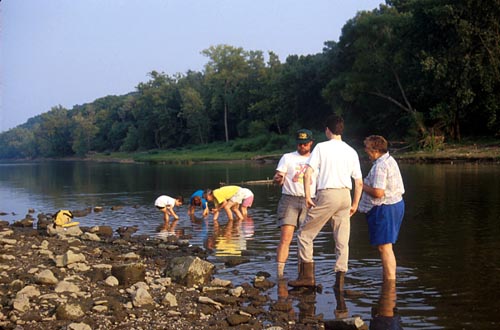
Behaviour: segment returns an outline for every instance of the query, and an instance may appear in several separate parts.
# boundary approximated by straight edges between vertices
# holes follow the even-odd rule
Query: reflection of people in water
[[[241,251],[246,250],[246,240],[241,233],[242,220],[231,220],[227,222],[225,226],[220,227],[216,219],[213,223],[214,227],[213,227],[215,239],[216,256],[241,255]]]
[[[170,225],[163,224],[163,225],[158,226],[157,231],[159,232],[158,237],[174,235],[180,238],[184,236],[185,236],[185,232],[183,228],[180,228],[176,229],[179,220],[173,220],[170,224]]]
[[[371,318],[369,329],[378,330],[386,329],[397,330],[403,329],[402,326],[400,316],[396,312],[396,280],[385,280],[382,285],[380,297],[377,306],[372,307],[372,320]]]
[[[335,290],[335,296],[337,303],[334,313],[336,319],[341,319],[346,318],[350,315],[348,315],[348,310],[347,306],[345,302],[344,293],[344,291]]]

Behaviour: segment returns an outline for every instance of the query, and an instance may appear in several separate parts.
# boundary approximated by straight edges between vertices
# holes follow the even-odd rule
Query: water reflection
[[[273,175],[276,164],[220,164],[196,166],[163,166],[139,164],[105,164],[62,162],[0,165],[0,210],[7,213],[0,220],[14,221],[22,219],[30,207],[38,212],[51,213],[59,209],[81,210],[89,207],[102,206],[102,212],[93,212],[77,220],[84,226],[108,225],[115,229],[122,226],[135,227],[139,230],[133,235],[177,235],[188,238],[193,246],[203,246],[212,251],[208,260],[217,264],[217,277],[232,280],[235,285],[252,282],[257,272],[263,271],[275,274],[276,247],[279,241],[279,230],[276,224],[276,209],[281,193],[278,187],[263,185],[250,187],[256,196],[247,220],[229,222],[223,216],[214,224],[211,217],[189,216],[185,205],[177,211],[180,218],[172,232],[158,232],[157,227],[163,222],[153,205],[154,199],[167,191],[187,197],[200,187],[217,187],[220,181],[239,184],[247,180],[259,180]],[[405,329],[460,329],[464,328],[499,329],[497,294],[500,289],[500,239],[500,225],[500,165],[465,164],[461,165],[414,165],[402,164],[401,169],[407,188],[407,211],[395,249],[398,256],[397,304],[401,314],[400,319]],[[363,294],[356,297],[336,297],[332,287],[334,283],[333,263],[335,259],[330,228],[326,226],[315,241],[316,280],[324,286],[323,293],[314,293],[315,313],[324,315],[326,319],[341,315],[344,303],[349,315],[360,315],[364,321],[369,322],[374,301],[380,301],[380,262],[378,254],[369,244],[367,226],[363,215],[355,215],[351,220],[350,256],[346,286]],[[311,314],[311,302],[291,293],[286,297],[279,294],[289,291],[272,289],[267,293],[275,302],[283,298],[294,307],[288,312],[306,316]],[[289,279],[297,276],[295,238],[290,249],[290,259],[285,274]],[[233,267],[225,267],[222,255],[243,255],[248,256],[249,262]],[[116,205],[124,206],[118,209],[111,209]]]
[[[380,295],[377,305],[372,308],[372,317],[369,329],[376,330],[384,330],[388,329],[395,330],[403,329],[400,316],[397,312],[396,305],[397,296],[396,293],[396,280],[387,280],[382,283]]]

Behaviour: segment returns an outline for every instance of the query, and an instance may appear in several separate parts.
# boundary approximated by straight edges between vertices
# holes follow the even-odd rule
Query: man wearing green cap
[[[273,179],[275,183],[282,186],[282,194],[278,206],[278,225],[281,231],[280,238],[280,242],[277,248],[277,278],[281,280],[284,276],[284,269],[289,253],[289,249],[295,229],[299,227],[306,217],[307,209],[305,199],[303,178],[306,167],[306,162],[310,154],[312,148],[313,140],[312,131],[305,129],[301,129],[296,132],[296,138],[297,150],[283,155],[279,162]],[[314,175],[310,179],[311,192],[313,199],[315,195],[316,176]]]

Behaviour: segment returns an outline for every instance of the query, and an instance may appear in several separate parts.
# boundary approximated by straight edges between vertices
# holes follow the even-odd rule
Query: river
[[[251,282],[257,272],[262,271],[275,275],[275,249],[280,236],[276,224],[276,208],[280,195],[280,189],[269,184],[247,185],[242,182],[272,178],[276,164],[258,164],[251,162],[219,163],[192,165],[163,165],[57,161],[46,162],[0,163],[0,211],[8,213],[0,218],[12,222],[23,218],[31,207],[36,213],[51,213],[61,209],[80,210],[101,205],[103,212],[92,212],[84,217],[76,218],[83,226],[108,225],[116,229],[121,226],[138,226],[137,234],[157,235],[157,227],[162,223],[162,216],[153,205],[155,198],[162,194],[184,196],[186,200],[197,189],[216,188],[223,184],[236,184],[249,187],[256,196],[247,220],[229,223],[222,213],[217,227],[210,218],[189,219],[186,204],[178,209],[180,219],[175,229],[176,233],[190,237],[191,244],[214,250],[209,260],[217,264],[217,277],[231,279],[234,283]],[[500,289],[500,164],[400,164],[406,190],[406,212],[398,243],[394,247],[398,263],[397,298],[397,311],[404,329],[500,329],[500,304],[497,297]],[[377,250],[368,244],[368,233],[364,215],[358,213],[352,218],[349,269],[345,287],[358,293],[344,298],[349,315],[360,315],[365,322],[370,323],[372,308],[377,307],[381,292],[381,268]],[[330,226],[326,226],[315,241],[316,280],[323,286],[322,292],[315,293],[315,314],[323,314],[324,319],[333,319],[337,302],[332,288],[334,281],[333,265],[335,258]],[[243,255],[251,261],[227,269],[218,257],[229,255]],[[285,274],[290,280],[296,277],[296,246],[293,242]],[[270,299],[277,299],[276,288],[269,290]],[[370,164],[363,164],[363,174],[367,174]],[[294,307],[300,313],[299,301],[295,300]]]

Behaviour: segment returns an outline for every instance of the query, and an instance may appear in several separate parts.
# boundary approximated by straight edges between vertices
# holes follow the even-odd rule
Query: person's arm
[[[306,204],[307,208],[315,207],[316,206],[311,196],[311,177],[313,174],[313,169],[309,166],[308,165],[304,173],[303,181],[304,189]]]
[[[354,193],[352,203],[350,210],[350,216],[352,216],[357,210],[361,196],[363,189],[363,180],[360,178],[354,180]]]
[[[175,220],[178,220],[179,218],[177,214],[175,212],[173,206],[167,206],[167,210],[169,214],[173,216]]]
[[[375,188],[363,183],[363,191],[365,192],[372,197],[377,198],[381,198],[385,196],[385,190],[380,188]]]
[[[208,216],[209,212],[209,207],[207,202],[205,202],[204,207],[205,205],[204,209],[202,205],[203,212],[203,216],[205,216],[203,217]]]
[[[286,173],[280,172],[281,171],[276,171],[274,176],[273,179],[273,183],[279,185],[283,185],[284,181],[284,177]]]

